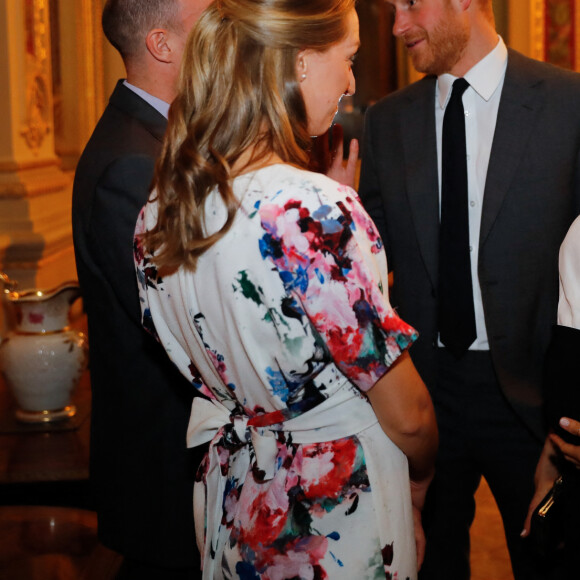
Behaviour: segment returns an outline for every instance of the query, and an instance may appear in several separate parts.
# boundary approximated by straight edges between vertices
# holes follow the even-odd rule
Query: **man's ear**
[[[159,61],[169,63],[173,60],[173,54],[168,40],[169,32],[165,29],[157,28],[149,31],[146,37],[145,41],[147,49],[154,58]]]

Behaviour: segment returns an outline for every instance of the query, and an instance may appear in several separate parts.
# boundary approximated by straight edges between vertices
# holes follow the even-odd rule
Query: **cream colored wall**
[[[125,69],[121,58],[119,54],[105,38],[103,41],[103,70],[104,94],[108,97],[112,92],[116,84],[118,79],[126,77]]]
[[[70,177],[60,169],[56,154],[53,127],[50,49],[47,3],[39,0],[28,0],[30,9],[27,20],[24,0],[0,0],[0,38],[3,45],[0,51],[0,73],[3,88],[0,106],[5,119],[0,139],[0,267],[24,287],[58,284],[63,277],[75,278],[70,231]],[[0,335],[4,326],[3,317],[0,311]]]
[[[5,89],[0,92],[0,109],[4,117],[0,134],[0,268],[19,283],[20,288],[51,288],[67,280],[76,279],[70,215],[73,173],[76,163],[106,103],[114,75],[123,76],[121,63],[116,54],[111,54],[101,32],[100,19],[103,0],[49,0],[4,0],[0,0],[0,80]],[[53,116],[53,98],[50,26],[50,8],[57,9],[58,39],[51,39],[60,46],[60,91],[57,95],[56,120]],[[7,329],[6,317],[0,308],[0,339]]]

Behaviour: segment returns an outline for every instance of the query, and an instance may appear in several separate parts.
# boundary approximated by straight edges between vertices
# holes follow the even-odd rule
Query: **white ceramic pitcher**
[[[84,334],[68,327],[70,306],[81,295],[77,282],[68,282],[48,291],[34,289],[17,291],[16,283],[0,272],[0,281],[4,286],[4,307],[13,307],[16,321],[16,328],[8,333],[0,345],[0,367],[17,403],[16,418],[25,422],[47,422],[66,419],[75,415],[76,409],[71,403],[71,394],[86,367],[88,358],[88,343]]]

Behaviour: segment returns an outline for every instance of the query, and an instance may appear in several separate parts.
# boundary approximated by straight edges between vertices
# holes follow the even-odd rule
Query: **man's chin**
[[[429,75],[433,75],[438,76],[447,72],[447,68],[437,61],[424,59],[418,56],[414,57],[410,55],[412,64],[416,71],[423,74]]]
[[[411,61],[415,70],[420,73],[427,74],[432,74],[432,68],[429,63],[425,63],[423,59],[417,58],[413,58],[411,55]]]

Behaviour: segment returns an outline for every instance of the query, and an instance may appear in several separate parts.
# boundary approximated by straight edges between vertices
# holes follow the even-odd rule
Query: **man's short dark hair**
[[[130,58],[144,49],[144,43],[147,33],[154,28],[175,28],[179,25],[178,20],[179,4],[178,0],[107,0],[103,10],[102,19],[102,25],[104,33],[108,40],[119,52],[124,59]]]

